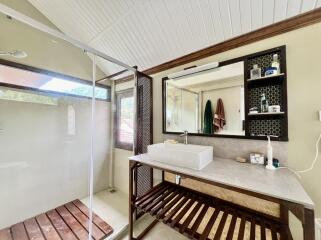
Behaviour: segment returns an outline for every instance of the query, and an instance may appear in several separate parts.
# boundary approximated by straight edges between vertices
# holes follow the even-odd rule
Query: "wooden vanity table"
[[[242,239],[247,236],[247,239],[293,239],[289,227],[289,210],[302,222],[303,230],[303,240],[314,240],[314,204],[293,173],[286,169],[281,169],[274,171],[267,170],[261,166],[238,163],[232,160],[215,158],[213,162],[200,171],[178,167],[151,160],[146,154],[131,157],[129,163],[130,168],[129,177],[130,184],[129,219],[129,233],[130,239],[141,239],[160,221],[192,239]],[[144,166],[162,171],[162,181],[142,196],[136,197],[133,189],[133,185],[137,169]],[[139,236],[133,237],[133,230],[134,214],[137,211],[150,214],[156,218]]]

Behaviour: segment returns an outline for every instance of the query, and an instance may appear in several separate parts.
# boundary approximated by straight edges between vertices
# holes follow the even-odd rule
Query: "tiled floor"
[[[113,234],[106,238],[108,240],[117,239],[120,233],[124,232],[126,230],[128,223],[128,196],[121,192],[110,193],[106,190],[100,192],[95,194],[93,200],[93,211],[98,215],[105,221],[112,226],[113,230]],[[81,201],[88,206],[89,198],[81,199]]]
[[[128,227],[128,195],[118,191],[114,193],[110,193],[107,191],[102,191],[94,195],[93,202],[93,211],[109,224],[113,227],[114,233],[105,239],[110,240],[114,239],[117,240],[127,240],[128,238],[127,225]],[[144,239],[149,240],[184,240],[188,239],[162,223],[158,223],[146,236]],[[152,220],[151,216],[147,215],[135,223],[134,230],[135,234],[139,234]],[[88,204],[89,200],[90,199],[86,198],[81,200],[84,204]]]
[[[187,240],[188,238],[184,236],[162,223],[158,223],[145,237],[144,240]],[[149,223],[151,223],[153,219],[151,216],[147,215],[144,217],[135,224],[134,231],[135,236],[137,236],[143,229],[147,227]],[[126,233],[121,235],[118,240],[127,240],[128,238],[128,234],[126,230]]]

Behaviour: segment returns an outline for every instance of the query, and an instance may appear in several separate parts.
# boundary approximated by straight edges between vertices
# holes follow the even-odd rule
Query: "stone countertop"
[[[230,159],[214,158],[214,160],[204,168],[199,171],[154,161],[146,154],[139,155],[130,157],[129,159],[158,168],[164,169],[210,181],[265,195],[295,203],[301,204],[310,209],[314,209],[314,204],[294,174],[288,169],[267,170],[264,166],[245,163],[240,163]]]

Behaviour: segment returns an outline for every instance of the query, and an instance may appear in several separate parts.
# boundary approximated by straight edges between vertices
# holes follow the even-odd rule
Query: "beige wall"
[[[113,171],[114,179],[114,184],[116,189],[126,194],[128,194],[129,188],[129,166],[128,157],[133,156],[133,152],[131,151],[115,148],[114,149],[114,173]],[[123,83],[115,85],[115,91],[117,92],[126,90],[134,87],[134,81],[131,81]]]
[[[129,193],[129,164],[128,157],[133,156],[133,152],[131,151],[115,148],[114,151],[115,160],[114,165],[114,183],[117,190],[127,194]]]
[[[162,96],[161,79],[170,73],[175,72],[192,65],[198,65],[208,63],[214,61],[222,61],[263,50],[283,45],[287,46],[288,95],[289,127],[289,144],[273,142],[276,155],[284,163],[288,157],[288,163],[291,168],[299,170],[309,167],[314,158],[315,152],[315,143],[318,136],[321,132],[321,122],[318,122],[317,111],[321,109],[321,22],[314,25],[287,33],[235,49],[178,67],[153,75],[154,81],[154,142],[161,142],[165,138],[173,136],[164,136],[162,133],[162,113],[161,106]],[[229,157],[235,157],[237,154],[244,155],[251,151],[265,151],[266,141],[240,140],[230,139],[190,137],[192,143],[199,143],[214,144],[214,154]],[[315,169],[308,173],[302,175],[301,182],[315,203],[317,216],[321,217],[321,199],[320,182],[321,162],[319,157],[319,162],[315,165]]]
[[[0,0],[0,3],[4,4],[9,7],[14,9],[17,11],[21,12],[21,13],[33,18],[38,21],[42,22],[42,23],[47,25],[50,27],[57,29],[55,25],[50,22],[47,18],[28,2],[28,0]]]
[[[30,27],[15,20],[10,20],[0,13],[0,27],[1,31],[0,40],[0,51],[25,50],[29,56],[22,59],[18,59],[9,57],[3,58],[5,59],[44,69],[54,71],[88,80],[92,79],[92,64],[91,60],[82,50],[71,45],[61,40],[57,39]],[[25,0],[0,0],[0,3],[4,4],[45,24],[55,29],[55,26],[29,3]],[[97,76],[99,79],[105,75],[98,69]]]
[[[219,134],[242,135],[246,134],[243,130],[241,114],[241,109],[244,109],[244,104],[241,105],[241,92],[244,89],[240,86],[234,86],[230,87],[218,89],[214,89],[210,91],[203,92],[202,106],[206,105],[207,100],[211,100],[213,112],[216,108],[218,99],[222,99],[224,105],[225,119],[226,123],[223,129],[218,132]],[[204,111],[203,109],[200,111]],[[242,96],[243,98],[243,93]]]

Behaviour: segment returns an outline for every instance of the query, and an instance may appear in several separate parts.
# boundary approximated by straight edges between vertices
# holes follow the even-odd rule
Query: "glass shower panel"
[[[18,22],[1,15],[0,28],[7,33],[1,35],[1,50],[10,52],[16,50],[25,51],[28,57],[18,58],[9,55],[1,57],[0,64],[0,187],[1,191],[0,206],[0,229],[11,228],[12,235],[18,230],[32,238],[35,234],[46,235],[46,224],[52,224],[55,234],[62,234],[67,230],[72,234],[80,238],[82,234],[88,235],[88,217],[89,211],[86,207],[86,201],[88,194],[88,171],[91,149],[91,112],[92,96],[91,91],[92,61],[82,50]],[[107,188],[106,157],[109,146],[102,138],[107,138],[105,130],[97,141],[96,156],[101,157],[96,166],[96,172],[101,172],[100,177],[94,179],[96,184],[101,188]],[[97,86],[97,126],[97,134],[103,124],[108,125],[106,105],[110,96],[110,89],[104,86]],[[102,71],[97,71],[99,78],[103,76]],[[76,226],[72,224],[72,219],[76,219]]]
[[[171,132],[178,132],[182,131],[181,121],[182,115],[182,90],[175,87],[175,86],[168,84],[167,86],[166,107],[167,105],[166,111],[167,109],[166,116],[166,129]]]
[[[133,80],[119,84],[115,82],[115,78],[121,78],[127,76],[128,72],[111,79],[107,79],[98,75],[99,70],[103,71],[108,76],[125,69],[96,56],[97,69],[96,80],[98,80],[95,90],[96,92],[98,87],[104,86],[109,89],[109,98],[105,101],[96,98],[95,105],[94,147],[95,149],[93,168],[94,172],[93,177],[93,212],[98,215],[112,227],[115,235],[126,228],[128,217],[128,195],[122,190],[128,191],[128,162],[126,154],[130,151],[117,148],[114,144],[118,138],[117,124],[120,128],[125,131],[121,133],[133,131],[133,100],[133,92],[121,101],[123,113],[119,119],[120,114],[114,90],[116,89],[122,92],[133,88]],[[126,134],[126,142],[133,143],[133,135]],[[118,124],[120,119],[124,119],[123,124]],[[89,204],[89,197],[85,199],[85,203]],[[125,135],[119,134],[123,137]],[[114,106],[112,105],[113,100]]]
[[[181,131],[188,130],[189,132],[196,133],[198,132],[198,94],[190,91],[182,90],[181,93],[181,99],[182,97],[181,106],[181,119],[182,117],[181,126]]]
[[[196,133],[198,132],[198,95],[195,93],[182,88],[179,88],[173,84],[167,82],[166,91],[166,130],[174,132],[181,132],[187,129],[189,132]]]

